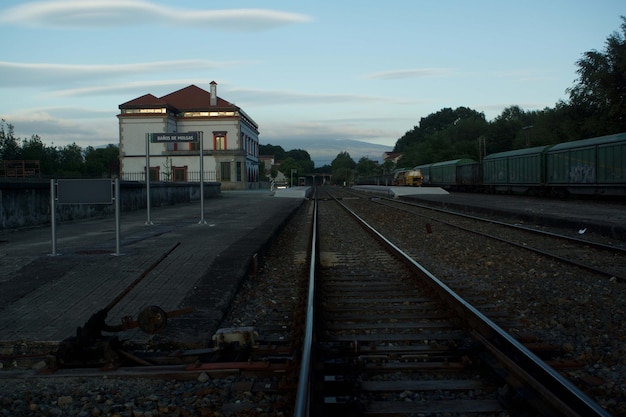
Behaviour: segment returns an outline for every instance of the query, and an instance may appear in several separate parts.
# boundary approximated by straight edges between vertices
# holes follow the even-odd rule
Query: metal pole
[[[152,225],[153,223],[151,220],[151,210],[150,187],[150,153],[149,144],[150,134],[147,132],[145,136],[146,140],[146,170],[145,174],[146,178],[147,212],[147,219],[145,223],[147,225]]]
[[[119,178],[115,178],[114,184],[115,190],[114,198],[115,200],[115,210],[116,232],[116,256],[120,256],[120,197],[120,183]]]
[[[201,212],[199,224],[206,224],[204,217],[204,183],[203,179],[204,175],[203,158],[203,133],[201,130],[199,133],[200,139],[199,137],[200,145],[200,159],[199,163],[200,173],[200,210]]]
[[[52,244],[51,252],[51,256],[57,256],[56,249],[56,201],[55,184],[55,180],[51,178],[50,183],[50,192],[51,226],[51,246]]]

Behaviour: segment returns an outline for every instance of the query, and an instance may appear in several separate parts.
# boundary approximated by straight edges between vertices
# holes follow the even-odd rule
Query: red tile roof
[[[164,101],[151,94],[147,94],[142,96],[122,104],[118,108],[124,108],[145,107],[149,108],[156,107],[162,107],[167,106],[167,103]]]
[[[173,108],[178,112],[189,111],[202,111],[228,108],[231,110],[239,108],[233,104],[217,96],[216,106],[210,106],[211,93],[194,85],[189,86],[158,98],[150,94],[145,95],[125,103],[119,106],[120,109],[127,108],[165,106]]]

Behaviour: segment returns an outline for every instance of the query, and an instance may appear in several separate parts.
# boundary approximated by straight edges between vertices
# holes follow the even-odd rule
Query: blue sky
[[[489,121],[513,104],[529,110],[553,107],[576,81],[576,62],[586,50],[603,50],[607,36],[619,29],[626,5],[622,0],[537,0],[516,1],[406,0],[280,1],[134,0],[20,1],[3,0],[0,11],[0,117],[15,126],[15,134],[23,139],[37,133],[47,145],[99,146],[118,142],[118,105],[150,92],[158,97],[193,84],[207,90],[214,79],[218,84],[218,95],[244,109],[259,125],[261,144],[281,145],[287,150],[325,141],[357,140],[393,148],[394,142],[423,118],[445,107],[465,106],[484,113]]]

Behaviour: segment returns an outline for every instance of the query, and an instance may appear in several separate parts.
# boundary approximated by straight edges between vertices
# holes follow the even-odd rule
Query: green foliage
[[[283,160],[288,156],[284,149],[280,146],[275,146],[270,144],[266,145],[259,144],[259,155],[273,155],[276,162],[277,161],[281,161]]]
[[[582,58],[576,62],[578,68],[577,73],[579,77],[575,85],[569,90],[570,105],[578,116],[582,116],[579,120],[580,137],[594,136],[626,131],[626,17],[622,16],[621,32],[615,32],[607,38],[604,51],[593,50],[584,53]]]
[[[354,178],[356,173],[356,165],[355,161],[351,158],[348,152],[343,151],[337,155],[337,156],[331,163],[333,182],[336,184],[344,184],[349,185]]]
[[[380,170],[378,164],[374,161],[373,161],[366,157],[361,157],[359,161],[357,162],[356,166],[356,170],[359,175],[365,176],[369,176],[377,174]]]
[[[306,150],[296,149],[286,151],[280,146],[277,146],[271,145],[259,145],[259,155],[273,155],[276,162],[280,164],[278,170],[284,174],[286,178],[292,178],[291,169],[295,170],[293,175],[294,183],[295,184],[299,175],[300,176],[314,172],[314,163]],[[275,178],[277,174],[276,168],[272,166],[270,173],[270,177]]]
[[[46,146],[38,135],[34,135],[28,140],[23,140],[21,148],[20,159],[27,160],[40,160],[40,169],[42,173],[56,173],[60,171],[60,158],[58,149],[53,147]]]
[[[92,177],[100,176],[101,175],[105,177],[113,177],[119,175],[119,170],[120,166],[119,159],[119,149],[117,145],[110,144],[103,148],[99,148],[87,147],[84,153],[84,166],[83,171],[85,175]]]
[[[259,168],[259,180],[263,182],[266,181],[270,180],[269,179],[266,174],[266,172],[265,161],[260,161]]]
[[[313,172],[314,168],[314,163],[311,159],[310,155],[306,150],[298,149],[294,149],[287,152],[286,154],[288,158],[292,158],[297,161],[298,165],[299,174],[302,175]]]
[[[392,161],[386,160],[388,161],[384,161],[382,165],[380,167],[380,173],[383,174],[388,174],[392,173],[396,166],[396,164]]]
[[[7,124],[3,118],[0,123],[0,159],[7,160],[13,160],[20,159],[20,149],[18,141],[14,135],[14,126],[8,123]],[[4,129],[6,124],[6,130]]]
[[[291,183],[290,186],[296,185],[298,176],[304,173],[304,172],[300,166],[298,161],[291,157],[288,157],[284,160],[280,162],[279,171],[282,172],[285,177],[289,179]]]
[[[331,165],[326,164],[320,167],[316,167],[314,170],[315,173],[324,174],[330,174],[332,173],[332,169]]]
[[[490,125],[486,120],[484,114],[465,107],[460,107],[454,110],[447,108],[421,119],[420,125],[404,136],[405,140],[403,155],[398,162],[398,167],[406,168],[431,162],[462,158],[470,158],[475,159],[479,158],[477,142],[478,138],[486,133]],[[399,152],[397,144],[394,152]]]
[[[40,164],[40,171],[42,176],[71,177],[111,177],[119,175],[119,147],[111,144],[104,148],[95,149],[89,146],[84,150],[75,143],[63,147],[47,146],[38,135],[34,135],[30,138],[21,140],[15,137],[13,126],[2,120],[0,127],[0,159],[7,160],[37,160]]]

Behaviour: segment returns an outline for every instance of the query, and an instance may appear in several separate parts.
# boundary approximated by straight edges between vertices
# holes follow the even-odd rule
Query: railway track
[[[321,270],[317,273],[317,343],[316,362],[312,385],[322,388],[309,394],[315,415],[434,415],[438,413],[492,415],[502,413],[514,415],[528,411],[529,403],[546,415],[602,415],[603,411],[506,333],[388,241],[381,246],[377,241],[385,240],[370,226],[339,209],[336,201],[324,200],[319,203],[319,234],[326,237],[319,241]],[[485,363],[489,363],[500,372],[486,371]],[[356,232],[358,222],[364,230]],[[581,407],[590,407],[581,414]],[[373,240],[371,233],[379,237]]]
[[[382,197],[370,199],[376,204],[422,218],[431,223],[443,224],[466,232],[473,233],[554,259],[606,277],[610,279],[626,282],[626,248],[541,230],[519,225],[431,207],[416,203]],[[410,223],[410,219],[405,222]]]

